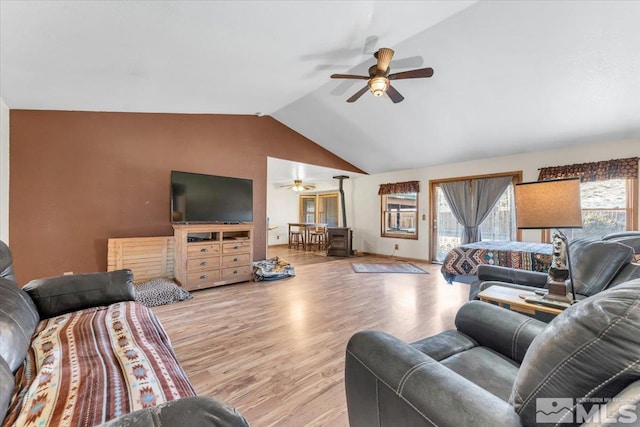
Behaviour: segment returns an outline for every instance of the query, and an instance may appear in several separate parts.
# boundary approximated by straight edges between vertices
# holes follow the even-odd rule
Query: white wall
[[[536,181],[538,174],[538,168],[552,166],[640,156],[640,139],[613,142],[606,142],[590,145],[479,160],[390,173],[356,177],[353,181],[354,187],[353,195],[354,217],[350,225],[354,228],[354,249],[366,252],[382,254],[391,254],[396,243],[400,246],[397,256],[429,260],[429,180],[523,170],[523,181]],[[421,188],[419,196],[419,240],[396,239],[380,237],[380,198],[377,194],[380,184],[394,182],[410,181],[419,179]],[[541,232],[535,230],[523,230],[523,241],[539,241]]]
[[[277,226],[277,228],[268,231],[267,246],[273,245],[288,244],[288,222],[298,222],[298,193],[286,188],[280,188],[268,183],[267,194],[267,215],[269,219],[269,227]]]
[[[0,240],[9,243],[9,109],[0,97]]]

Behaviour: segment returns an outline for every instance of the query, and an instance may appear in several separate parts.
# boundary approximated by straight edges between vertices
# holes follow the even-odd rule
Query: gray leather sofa
[[[571,268],[576,296],[578,300],[594,295],[607,288],[635,278],[640,278],[640,265],[633,263],[634,257],[634,249],[626,243],[634,245],[640,241],[640,233],[626,233],[610,240],[597,240],[579,239],[572,242],[569,247],[571,262]],[[543,273],[489,265],[481,265],[478,269],[478,275],[476,280],[470,284],[469,300],[478,299],[478,294],[483,290],[491,286],[498,285],[527,290],[546,288],[547,284],[547,274]]]
[[[478,300],[469,302],[458,311],[455,321],[456,328],[411,344],[379,331],[363,331],[355,334],[349,341],[346,352],[345,377],[350,427],[391,426],[528,426],[551,425],[639,425],[640,396],[640,280],[634,280],[596,294],[567,309],[548,324]]]
[[[11,416],[7,412],[13,396],[19,392],[26,394],[19,386],[26,375],[29,350],[40,322],[50,317],[83,309],[125,301],[134,301],[135,295],[131,273],[128,269],[109,273],[69,276],[33,281],[22,290],[15,281],[11,252],[8,247],[0,240],[0,424]],[[108,422],[108,426],[197,426],[248,426],[247,421],[232,407],[220,401],[206,397],[193,396],[170,401],[123,415]],[[122,385],[111,390],[106,383],[98,385],[113,401],[122,400]],[[59,419],[53,414],[49,419],[56,426]],[[156,343],[149,334],[149,346]],[[164,375],[171,375],[166,364]],[[40,383],[37,390],[45,394]],[[78,395],[83,397],[83,390],[78,390]],[[81,425],[89,425],[85,419]],[[138,326],[141,331],[146,326]]]

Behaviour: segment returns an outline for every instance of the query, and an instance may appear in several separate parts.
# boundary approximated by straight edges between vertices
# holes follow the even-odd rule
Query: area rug
[[[428,272],[410,263],[405,263],[396,262],[392,263],[352,263],[353,270],[357,273],[399,273],[422,274],[429,274]]]

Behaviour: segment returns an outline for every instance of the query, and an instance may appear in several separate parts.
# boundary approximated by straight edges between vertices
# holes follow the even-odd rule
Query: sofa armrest
[[[492,286],[498,286],[530,292],[534,292],[541,289],[536,287],[531,286],[512,283],[507,282],[493,281],[484,281],[479,285],[478,294],[478,300],[479,298],[479,294],[483,291],[487,289]]]
[[[520,419],[510,404],[469,381],[418,350],[394,337],[379,331],[363,331],[355,334],[349,341],[346,352],[345,381],[350,427],[358,427],[403,425],[420,426],[504,425],[521,426]]]
[[[195,396],[162,403],[156,406],[135,411],[100,425],[104,427],[149,427],[172,426],[201,426],[224,427],[249,427],[249,423],[235,408],[219,400],[201,396]]]
[[[477,301],[470,301],[461,307],[455,318],[455,324],[458,330],[473,339],[481,346],[488,347],[511,359],[520,363],[535,337],[546,328],[547,324],[527,316],[488,303]]]
[[[545,287],[548,278],[548,274],[539,272],[517,269],[506,267],[483,264],[478,266],[478,280],[483,281],[497,281],[518,284],[540,288]]]
[[[133,273],[129,270],[119,270],[106,273],[95,273],[59,276],[51,278],[37,279],[30,282],[23,288],[32,298],[39,312],[41,318],[48,318],[69,312],[91,307],[107,305],[122,301],[135,301],[135,288],[133,284]]]

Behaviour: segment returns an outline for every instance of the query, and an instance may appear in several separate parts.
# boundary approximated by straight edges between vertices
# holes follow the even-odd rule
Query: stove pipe
[[[338,175],[340,176],[336,176],[332,177],[339,180],[339,191],[341,199],[342,221],[342,227],[346,228],[347,226],[345,200],[343,188],[343,180],[345,179],[349,179],[349,177],[344,175]]]

